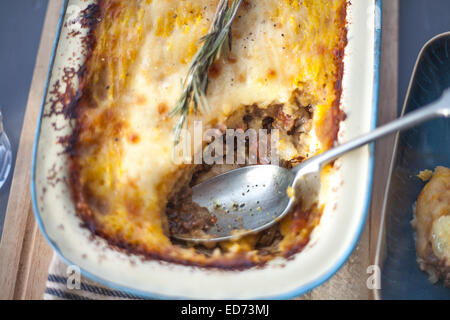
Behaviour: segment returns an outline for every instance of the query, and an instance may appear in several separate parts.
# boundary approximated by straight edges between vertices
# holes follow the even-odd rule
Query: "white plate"
[[[111,287],[146,297],[171,298],[204,298],[208,299],[225,298],[289,298],[303,294],[327,280],[341,267],[355,247],[365,221],[370,200],[374,154],[369,146],[351,153],[338,161],[336,171],[330,179],[335,188],[327,202],[320,225],[314,230],[311,240],[304,250],[289,260],[278,259],[261,268],[239,271],[208,270],[156,261],[142,261],[138,256],[130,256],[112,249],[100,238],[92,241],[90,232],[80,226],[81,220],[76,216],[68,185],[67,156],[58,140],[63,135],[71,133],[65,116],[50,113],[54,96],[51,92],[56,82],[61,79],[70,67],[75,68],[80,62],[70,58],[74,51],[82,57],[80,41],[66,35],[80,25],[65,22],[75,20],[81,10],[94,1],[67,0],[61,18],[59,36],[57,40],[39,125],[37,130],[32,169],[32,190],[33,204],[37,220],[42,232],[57,253],[69,264],[79,266],[84,276]],[[358,0],[351,3],[348,10],[348,43],[344,60],[345,66],[341,107],[347,113],[347,119],[342,123],[339,138],[340,143],[372,129],[376,122],[381,25],[381,0]],[[77,77],[72,80],[73,89],[77,87]],[[63,82],[59,92],[67,90]]]

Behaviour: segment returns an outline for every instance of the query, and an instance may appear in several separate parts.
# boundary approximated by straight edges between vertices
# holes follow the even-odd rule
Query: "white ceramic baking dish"
[[[158,298],[204,298],[208,299],[225,298],[289,298],[303,294],[327,280],[342,266],[355,247],[365,222],[370,200],[374,157],[372,147],[366,147],[349,154],[338,161],[331,177],[331,196],[326,199],[326,205],[320,225],[314,231],[310,242],[303,251],[288,260],[278,259],[263,267],[240,271],[209,270],[172,264],[158,261],[144,261],[138,257],[125,254],[111,248],[100,238],[93,240],[90,231],[80,226],[80,219],[76,216],[68,185],[67,155],[59,141],[60,137],[69,134],[71,129],[68,120],[58,112],[64,93],[78,88],[77,76],[72,73],[83,60],[81,37],[87,30],[80,28],[78,16],[94,0],[65,0],[60,24],[36,137],[32,167],[32,198],[37,221],[43,234],[62,259],[69,264],[79,266],[83,275],[102,284],[140,296]],[[341,107],[347,113],[347,118],[341,125],[338,141],[342,142],[373,129],[376,123],[381,25],[381,0],[358,0],[351,3],[348,10],[348,44],[345,55],[345,66]],[[56,95],[55,85],[58,81],[60,85]],[[69,87],[62,81],[63,77],[70,83]],[[80,36],[74,37],[75,31],[81,31]]]

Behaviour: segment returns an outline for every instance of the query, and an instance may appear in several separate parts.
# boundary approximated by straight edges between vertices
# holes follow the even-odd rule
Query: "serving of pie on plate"
[[[429,180],[421,192],[418,198],[412,223],[413,226],[416,231],[416,242],[417,260],[421,269],[429,274],[430,280],[433,283],[443,280],[445,286],[450,287],[450,169],[439,165],[433,172],[429,170],[423,171],[418,177],[424,180]]]
[[[222,242],[209,247],[173,240],[173,233],[205,228],[212,222],[201,213],[202,209],[190,201],[190,187],[197,182],[237,166],[175,163],[172,158],[173,139],[172,133],[178,119],[170,115],[184,89],[180,83],[186,76],[190,63],[202,45],[201,38],[209,33],[219,0],[166,1],[100,0],[91,29],[91,44],[81,80],[75,110],[76,129],[71,140],[70,180],[78,214],[91,231],[118,247],[153,258],[182,264],[231,268],[249,267],[264,263],[278,256],[287,257],[298,252],[308,243],[311,232],[320,221],[322,209],[317,203],[309,208],[298,207],[271,229],[233,241]],[[243,1],[231,28],[231,50],[225,59],[219,59],[210,67],[207,98],[211,111],[194,114],[191,107],[187,128],[191,128],[194,120],[202,122],[204,128],[225,129],[256,129],[279,130],[279,154],[281,166],[291,167],[306,159],[331,147],[335,141],[343,115],[340,109],[344,52],[347,42],[347,0]]]

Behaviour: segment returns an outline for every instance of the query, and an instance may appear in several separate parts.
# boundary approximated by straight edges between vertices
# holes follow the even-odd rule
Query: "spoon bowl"
[[[287,197],[286,190],[292,185],[295,175],[292,171],[274,165],[261,165],[244,167],[227,172],[207,180],[193,187],[193,201],[202,207],[206,208],[217,220],[216,224],[205,231],[201,237],[189,235],[176,235],[180,239],[196,242],[211,241],[221,241],[244,235],[250,232],[256,232],[267,228],[276,223],[292,205],[293,199]]]

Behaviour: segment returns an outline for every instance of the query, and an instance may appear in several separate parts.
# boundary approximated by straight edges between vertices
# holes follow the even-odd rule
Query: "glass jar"
[[[5,132],[4,133],[2,111],[0,106],[0,190],[7,180],[9,174],[11,169],[12,161],[12,154],[10,142]]]

